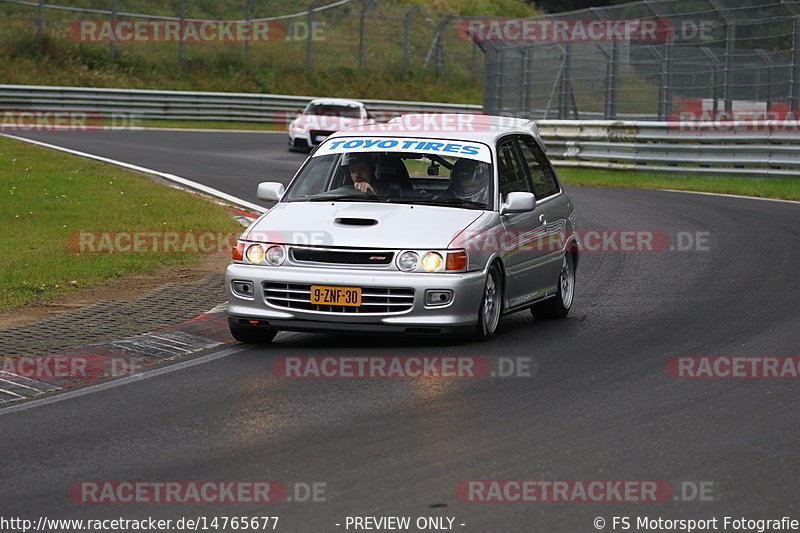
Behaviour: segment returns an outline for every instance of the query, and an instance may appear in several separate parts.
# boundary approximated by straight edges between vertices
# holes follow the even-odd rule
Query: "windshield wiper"
[[[457,198],[450,198],[448,199],[406,199],[405,202],[417,204],[418,203],[428,205],[463,206],[475,207],[485,209],[487,204],[484,202],[480,202],[465,200]]]
[[[380,199],[376,196],[369,195],[361,193],[362,194],[355,194],[331,196],[318,196],[298,199],[297,201],[309,201],[313,202],[346,200],[367,201],[379,201]]]

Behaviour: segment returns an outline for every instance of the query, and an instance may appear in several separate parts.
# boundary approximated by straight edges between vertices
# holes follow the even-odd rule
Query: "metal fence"
[[[304,69],[308,72],[323,70],[371,68],[407,72],[430,72],[440,76],[460,75],[480,83],[483,75],[483,59],[480,48],[457,32],[458,17],[437,12],[428,6],[401,4],[385,0],[273,0],[268,2],[249,0],[233,0],[213,2],[126,0],[0,0],[0,14],[4,32],[44,39],[79,41],[84,51],[90,50],[108,60],[119,62],[124,56],[153,58],[174,61],[182,68],[195,62],[246,57],[256,64],[282,69]],[[178,24],[185,30],[197,22],[235,22],[253,30],[251,37],[220,40],[188,37],[182,29],[177,40],[153,39],[152,33],[144,32],[141,39],[122,22]],[[259,38],[253,29],[256,23],[265,23],[269,30]],[[80,34],[80,22],[97,23],[93,30]]]
[[[488,113],[554,119],[617,119],[667,120],[679,114],[716,117],[751,116],[760,113],[772,118],[785,118],[790,111],[796,118],[800,100],[800,2],[796,0],[649,0],[550,15],[526,23],[504,20],[488,21],[471,35],[486,53],[484,107]],[[626,25],[646,24],[657,31],[624,33]]]

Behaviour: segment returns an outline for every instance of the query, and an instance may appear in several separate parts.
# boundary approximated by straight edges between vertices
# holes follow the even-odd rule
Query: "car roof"
[[[476,141],[490,144],[499,137],[511,133],[529,134],[541,141],[537,126],[533,120],[509,117],[478,114],[450,113],[423,113],[421,114],[407,114],[396,117],[385,123],[358,125],[342,129],[329,137],[348,137],[356,135],[365,135],[383,137],[417,137]]]
[[[359,101],[350,99],[334,98],[318,98],[310,101],[310,104],[325,105],[341,105],[353,107],[365,107],[363,103]]]

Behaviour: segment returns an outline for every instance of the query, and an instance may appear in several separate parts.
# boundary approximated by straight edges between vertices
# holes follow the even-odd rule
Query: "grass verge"
[[[670,189],[740,195],[792,200],[800,201],[800,178],[760,178],[650,174],[637,171],[621,171],[586,169],[570,167],[560,167],[556,170],[562,182],[569,185],[622,188],[655,189]]]
[[[104,233],[124,232],[118,250],[132,244],[127,237],[139,232],[176,232],[181,235],[190,232],[194,236],[207,232],[230,234],[241,231],[241,226],[229,214],[227,208],[201,197],[153,181],[144,176],[108,165],[6,138],[0,137],[0,214],[4,230],[0,234],[0,309],[15,307],[34,300],[44,299],[135,273],[144,273],[165,265],[179,266],[199,263],[201,253],[160,252],[120,253],[81,253],[79,232],[93,232],[98,250]],[[195,251],[203,247],[193,246],[182,236],[178,246],[168,249]]]

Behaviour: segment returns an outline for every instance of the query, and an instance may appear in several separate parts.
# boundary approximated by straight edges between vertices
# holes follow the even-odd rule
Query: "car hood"
[[[328,201],[324,202],[287,202],[279,203],[247,229],[242,238],[251,241],[345,247],[407,249],[444,249],[463,230],[482,215],[484,211],[435,206]]]

